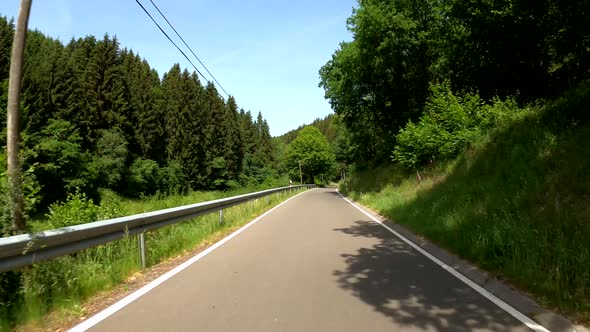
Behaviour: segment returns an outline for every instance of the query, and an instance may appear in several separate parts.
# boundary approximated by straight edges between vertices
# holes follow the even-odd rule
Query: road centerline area
[[[186,331],[397,331],[531,331],[527,326],[381,226],[360,210],[353,207],[333,189],[314,189],[294,197],[258,219],[263,222],[253,223],[233,241],[226,241],[199,259],[103,319],[79,331],[158,331],[163,330]]]

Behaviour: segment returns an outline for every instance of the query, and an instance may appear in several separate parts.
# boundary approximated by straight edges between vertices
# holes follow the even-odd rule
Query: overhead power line
[[[178,50],[187,60],[193,67],[200,76],[206,81],[208,81],[206,77],[202,74],[194,64],[189,58],[169,36],[155,20],[152,16],[147,10],[141,3],[139,0],[135,0],[138,5],[140,6],[153,22],[166,37]],[[221,98],[225,100],[222,96],[220,96]]]
[[[229,97],[229,95],[226,91],[217,80],[195,53],[178,32],[171,23],[162,12],[159,8],[154,2],[153,0],[149,0],[152,4],[168,24],[184,44],[190,51],[193,55],[209,74],[225,94]]]

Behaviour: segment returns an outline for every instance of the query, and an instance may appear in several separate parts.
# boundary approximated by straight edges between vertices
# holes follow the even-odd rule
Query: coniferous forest
[[[130,197],[145,195],[207,189],[225,189],[259,184],[277,175],[272,168],[272,147],[268,124],[261,113],[254,115],[239,107],[234,97],[222,98],[213,84],[201,81],[195,72],[190,72],[176,64],[161,76],[139,54],[120,45],[116,37],[106,35],[100,39],[93,36],[71,39],[67,44],[31,30],[27,36],[21,108],[22,116],[22,159],[26,194],[34,198],[29,200],[28,209],[42,209],[78,190],[93,198],[97,197],[97,188],[108,188]],[[7,99],[9,63],[15,22],[0,16],[0,103],[5,110]],[[6,127],[6,113],[1,113],[2,128]],[[3,128],[0,145],[6,145],[6,136]]]

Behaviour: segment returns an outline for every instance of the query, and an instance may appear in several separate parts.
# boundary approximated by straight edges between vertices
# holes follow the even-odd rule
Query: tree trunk
[[[24,203],[23,199],[19,158],[20,130],[20,96],[22,81],[25,43],[29,16],[32,0],[22,0],[17,21],[14,37],[11,58],[7,112],[7,171],[9,186],[9,190],[11,197],[11,212],[13,233],[22,233],[26,231],[26,223],[23,208]]]

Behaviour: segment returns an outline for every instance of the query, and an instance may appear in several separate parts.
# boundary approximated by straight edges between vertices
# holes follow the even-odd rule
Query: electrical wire
[[[159,8],[154,2],[153,0],[149,0],[152,4],[176,34],[188,49],[189,49],[192,54],[210,75],[222,91],[229,97],[229,95],[227,92],[221,85],[214,76],[208,69],[191,48],[185,41],[175,28],[166,17]]]
[[[167,38],[178,50],[187,60],[193,67],[202,78],[206,81],[208,81],[206,77],[200,72],[194,64],[188,57],[179,47],[169,36],[155,20],[152,16],[147,10],[141,3],[139,0],[135,0],[136,2],[144,11],[150,18],[153,22],[159,29]],[[224,101],[225,103],[225,99],[220,95],[220,96]]]

